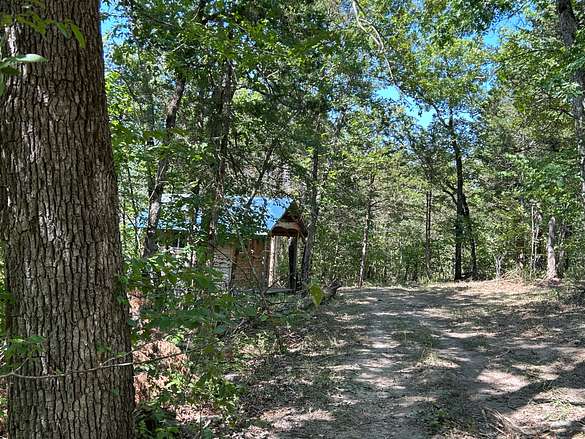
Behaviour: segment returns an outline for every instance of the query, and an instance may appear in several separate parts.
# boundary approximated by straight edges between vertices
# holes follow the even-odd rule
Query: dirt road
[[[500,437],[585,438],[585,319],[582,308],[562,304],[541,291],[513,283],[482,283],[438,285],[419,289],[387,288],[342,291],[340,299],[318,311],[304,328],[301,341],[285,355],[275,359],[266,375],[252,386],[248,404],[253,421],[244,438],[373,438],[481,438]]]

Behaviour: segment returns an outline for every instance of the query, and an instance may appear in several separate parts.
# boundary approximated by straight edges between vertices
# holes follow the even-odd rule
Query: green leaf
[[[17,62],[24,63],[32,63],[45,62],[48,60],[47,59],[40,55],[34,54],[27,54],[25,55],[18,55],[14,57]]]
[[[0,67],[0,71],[1,71],[3,75],[11,76],[15,76],[19,74],[19,70],[14,67],[9,65],[10,66]]]
[[[64,36],[66,38],[70,38],[71,34],[70,30],[70,26],[68,26],[62,23],[58,22],[56,22],[55,25]]]
[[[79,45],[82,49],[86,47],[86,41],[84,36],[78,26],[71,22],[70,27],[70,28],[73,34],[78,42]]]
[[[319,307],[324,297],[324,294],[322,288],[317,284],[312,284],[309,288],[309,293],[312,299],[312,300],[316,307]]]
[[[33,344],[40,344],[44,342],[45,338],[41,336],[35,335],[28,337],[28,341]]]
[[[0,26],[2,27],[9,26],[13,20],[13,19],[12,15],[3,13],[0,13]]]

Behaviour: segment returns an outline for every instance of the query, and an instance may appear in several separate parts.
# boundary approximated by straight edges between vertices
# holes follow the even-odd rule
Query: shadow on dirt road
[[[537,437],[547,438],[585,438],[585,347],[583,310],[550,300],[543,291],[508,283],[481,283],[436,285],[418,289],[400,288],[380,288],[343,291],[339,300],[318,311],[306,331],[314,341],[277,359],[277,375],[260,379],[252,391],[254,425],[243,437],[258,438],[444,438]]]

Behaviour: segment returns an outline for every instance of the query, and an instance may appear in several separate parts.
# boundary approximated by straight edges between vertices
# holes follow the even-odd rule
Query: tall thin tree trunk
[[[431,264],[432,254],[431,246],[432,218],[432,213],[433,195],[432,190],[428,190],[426,194],[425,224],[425,266],[427,277],[430,280],[432,277],[432,268]]]
[[[568,237],[569,232],[568,227],[564,221],[562,221],[560,227],[558,245],[557,274],[559,278],[563,278],[565,274],[567,267],[567,261],[566,241]]]
[[[503,256],[498,254],[499,255],[494,256],[495,263],[496,279],[496,280],[500,280],[501,279],[502,269],[502,262],[504,257]]]
[[[298,247],[298,237],[294,236],[289,239],[288,252],[289,272],[288,287],[293,290],[296,290],[297,284],[297,269]]]
[[[70,20],[78,25],[87,43],[83,50],[75,39],[66,39],[57,28],[49,28],[45,37],[28,26],[15,25],[8,30],[9,54],[37,53],[49,59],[47,63],[23,66],[19,75],[10,78],[6,95],[0,99],[0,184],[6,195],[3,237],[6,241],[6,283],[12,299],[6,310],[7,338],[38,342],[38,351],[18,354],[13,360],[19,375],[8,380],[8,436],[13,439],[93,438],[120,439],[133,437],[133,374],[130,352],[129,316],[124,289],[119,282],[122,266],[116,179],[106,104],[103,58],[98,0],[51,0],[38,14],[60,22]],[[0,1],[0,11],[9,11],[17,2]]]
[[[547,280],[551,281],[557,279],[557,263],[555,251],[556,229],[556,218],[552,215],[549,220],[548,226],[547,251]]]
[[[145,233],[144,247],[142,257],[147,258],[155,254],[158,249],[156,238],[162,203],[162,198],[165,188],[170,159],[166,151],[163,157],[158,161],[156,174],[149,184],[149,201],[148,218]],[[176,81],[174,94],[167,108],[165,126],[166,133],[165,138],[166,143],[170,142],[173,137],[172,131],[176,126],[177,115],[180,108],[186,85],[186,80],[184,76],[178,75]]]
[[[464,203],[463,199],[464,195],[464,184],[463,165],[462,152],[456,134],[453,116],[450,116],[448,124],[449,132],[451,139],[451,144],[454,154],[456,170],[456,207],[455,236],[455,250],[454,273],[454,279],[457,281],[463,279],[462,270],[462,250],[464,238]]]
[[[369,239],[371,224],[371,217],[372,215],[374,190],[373,189],[375,181],[375,174],[372,174],[369,181],[369,185],[365,219],[363,233],[359,275],[358,280],[358,288],[362,287],[366,277],[367,260]]]
[[[464,220],[467,232],[470,245],[471,267],[471,276],[473,280],[477,280],[479,276],[478,270],[477,257],[477,246],[475,236],[473,229],[473,224],[471,218],[470,209],[465,195],[463,192],[463,208]]]
[[[330,270],[329,277],[332,275],[336,277],[337,275],[337,271],[339,258],[340,250],[340,238],[338,233],[335,239],[335,247],[333,257],[333,262]]]
[[[532,205],[531,210],[531,214],[532,218],[531,223],[531,251],[530,270],[532,276],[536,272],[538,260],[538,256],[540,231],[540,225],[542,220],[542,216],[540,212],[535,205]]]
[[[573,99],[573,114],[575,121],[575,132],[578,151],[580,159],[581,193],[582,201],[585,207],[585,110],[584,106],[585,102],[585,69],[580,68],[575,71],[574,76],[575,81],[579,86],[578,92]],[[570,50],[575,46],[577,34],[581,27],[574,13],[571,0],[556,0],[557,11],[559,19],[559,30],[561,39],[566,48]]]
[[[265,177],[270,168],[272,155],[277,145],[276,139],[271,145],[268,150],[259,173],[252,187],[252,189],[247,201],[244,206],[244,210],[249,209],[252,205],[264,182]]]
[[[316,146],[313,151],[312,162],[312,168],[309,195],[310,213],[310,221],[307,230],[307,237],[304,249],[301,270],[301,278],[304,288],[309,284],[313,249],[315,241],[317,228],[317,223],[319,215],[318,192],[319,162],[319,148]]]
[[[278,277],[278,259],[280,248],[279,249],[280,239],[278,236],[270,236],[270,247],[268,266],[268,287],[274,287],[279,280]]]
[[[201,184],[201,180],[198,180],[194,190],[192,190],[192,195],[195,199],[195,206],[192,211],[191,219],[189,225],[189,235],[187,241],[190,249],[189,262],[189,267],[193,267],[195,263],[195,248],[197,237],[198,231],[198,220],[200,213],[201,201],[200,203]]]
[[[211,198],[211,203],[204,227],[207,234],[206,250],[203,263],[212,263],[215,250],[217,244],[219,219],[225,195],[226,164],[231,122],[231,106],[235,89],[233,65],[226,60],[223,76],[220,83],[213,92],[213,103],[214,107],[209,117],[209,123],[208,127],[210,142],[213,147],[213,162],[212,166],[213,180]]]

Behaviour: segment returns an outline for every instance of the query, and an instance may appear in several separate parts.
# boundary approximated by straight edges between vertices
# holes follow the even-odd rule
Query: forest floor
[[[288,351],[257,365],[254,374],[248,378],[249,392],[244,402],[244,413],[250,422],[245,431],[235,435],[239,438],[334,438],[339,439],[414,438],[585,438],[585,314],[582,307],[563,303],[550,290],[507,282],[480,282],[463,284],[441,284],[415,288],[377,288],[341,290],[338,298],[316,311],[304,325],[294,328],[287,337]]]

